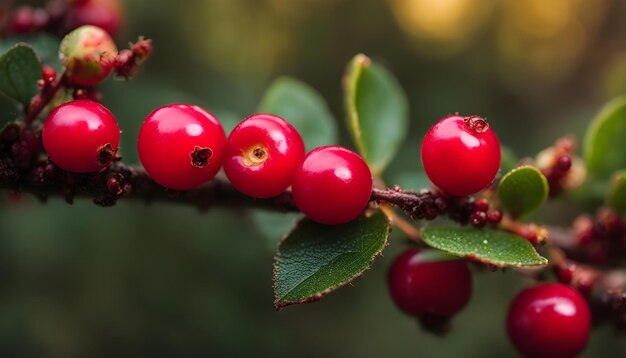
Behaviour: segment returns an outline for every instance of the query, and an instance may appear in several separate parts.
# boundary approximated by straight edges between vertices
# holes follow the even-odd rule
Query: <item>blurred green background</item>
[[[293,76],[308,83],[322,93],[342,128],[342,144],[350,146],[343,124],[341,79],[346,63],[361,51],[388,67],[397,77],[409,96],[411,125],[409,138],[386,176],[387,181],[413,187],[424,185],[418,153],[421,139],[430,125],[449,112],[486,115],[502,141],[520,157],[531,156],[563,134],[572,133],[580,137],[593,114],[607,100],[626,91],[626,2],[603,0],[519,0],[497,1],[471,0],[127,0],[125,31],[117,37],[120,47],[142,34],[154,40],[155,54],[136,79],[128,83],[108,81],[103,85],[104,102],[117,117],[123,130],[122,151],[126,161],[137,163],[135,140],[143,118],[157,106],[178,102],[195,103],[217,114],[229,131],[239,119],[254,113],[266,87],[279,75]],[[272,304],[272,259],[280,234],[274,223],[282,218],[216,209],[201,214],[190,208],[122,202],[116,208],[104,209],[82,200],[71,207],[57,198],[43,205],[29,197],[3,196],[0,202],[0,355],[7,357],[137,357],[261,356],[344,357],[455,357],[516,356],[506,337],[504,322],[508,302],[527,282],[513,272],[476,272],[475,295],[467,308],[455,318],[454,329],[445,340],[421,331],[415,322],[395,309],[386,292],[385,273],[392,259],[406,244],[396,231],[384,255],[364,277],[319,302],[274,312]],[[607,326],[596,327],[585,356],[626,356],[626,343]]]

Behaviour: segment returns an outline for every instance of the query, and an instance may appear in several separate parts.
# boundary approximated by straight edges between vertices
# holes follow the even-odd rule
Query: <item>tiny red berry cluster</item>
[[[29,6],[22,6],[14,10],[8,22],[8,30],[14,34],[21,34],[45,31],[63,35],[74,29],[86,25],[92,25],[103,29],[112,36],[118,33],[122,27],[124,20],[120,0],[64,0],[62,1],[50,1],[46,7],[36,8]]]
[[[30,129],[22,131],[16,128],[14,131],[10,129],[5,132],[6,140],[12,142],[10,149],[11,155],[15,164],[17,167],[24,168],[28,168],[32,163],[34,154],[40,149],[41,144],[35,133]]]
[[[626,254],[626,247],[623,243],[626,236],[626,223],[620,215],[611,209],[605,208],[598,211],[595,218],[585,215],[578,217],[573,224],[573,233],[576,239],[577,252],[572,252],[572,257],[597,264],[605,265],[614,262],[620,262]]]
[[[564,284],[569,285],[575,288],[584,295],[589,295],[592,291],[598,279],[598,272],[589,268],[589,267],[583,265],[579,265],[571,261],[563,260],[563,261],[555,265],[553,269],[558,279],[558,281]]]
[[[9,20],[9,31],[16,34],[21,34],[34,32],[43,30],[50,23],[50,15],[43,9],[35,9],[29,6],[23,6],[14,11],[12,16]]]
[[[549,186],[549,192],[551,196],[556,196],[565,189],[579,185],[580,179],[574,164],[573,153],[575,148],[575,144],[572,138],[566,137],[560,139],[551,147],[541,152],[538,156],[538,164],[546,178]]]
[[[470,223],[475,227],[479,228],[483,227],[488,223],[496,225],[502,220],[502,213],[499,209],[489,211],[489,207],[490,205],[487,199],[483,198],[478,198],[473,200],[472,207],[472,212],[470,216]]]
[[[64,29],[69,30],[74,29],[84,25],[91,25],[99,27],[103,29],[112,35],[117,34],[122,27],[124,21],[119,0],[72,0],[66,12],[64,22]]]

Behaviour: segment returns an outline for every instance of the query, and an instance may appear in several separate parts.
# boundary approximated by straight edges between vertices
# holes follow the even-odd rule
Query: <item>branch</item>
[[[65,72],[63,72],[56,81],[48,84],[44,83],[43,87],[38,95],[34,97],[32,102],[25,110],[25,115],[24,122],[26,127],[30,127],[34,120],[40,115],[43,110],[54,98],[61,89],[65,86],[66,76]]]
[[[12,190],[16,192],[33,194],[44,201],[50,197],[62,197],[69,203],[73,202],[75,198],[91,198],[95,204],[106,207],[113,206],[120,199],[129,199],[140,200],[147,203],[160,202],[194,206],[201,210],[206,210],[216,205],[227,207],[242,207],[259,208],[277,211],[298,211],[289,193],[284,193],[276,197],[268,199],[254,199],[241,194],[227,181],[217,178],[197,189],[186,191],[179,191],[169,190],[161,186],[152,180],[144,170],[118,162],[100,173],[82,174],[68,173],[47,160],[40,161],[33,168],[25,169],[14,166],[4,158],[0,158],[0,189]]]
[[[0,189],[32,194],[44,201],[51,197],[61,197],[71,204],[75,198],[91,198],[97,206],[114,206],[118,200],[138,200],[148,203],[169,203],[196,207],[201,210],[207,210],[214,206],[237,208],[253,208],[283,212],[298,212],[290,192],[285,192],[271,199],[255,199],[239,193],[227,180],[219,177],[196,189],[187,191],[175,191],[166,189],[152,180],[143,169],[122,163],[119,159],[108,168],[98,173],[80,174],[66,172],[47,159],[41,148],[40,137],[25,125],[11,124],[0,131]],[[552,268],[563,282],[569,283],[588,295],[590,302],[595,305],[594,310],[603,314],[618,328],[626,329],[626,273],[619,271],[604,271],[592,265],[581,265],[569,260],[576,237],[572,231],[551,227],[547,231],[547,244],[560,254],[550,254],[553,258]],[[370,200],[385,207],[396,206],[414,219],[432,219],[443,214],[462,224],[468,224],[477,200],[469,197],[453,197],[434,189],[424,189],[420,191],[403,190],[398,187],[388,189],[373,189]],[[498,229],[521,233],[531,226],[509,220],[499,224]],[[419,242],[419,231],[415,230],[413,239]]]

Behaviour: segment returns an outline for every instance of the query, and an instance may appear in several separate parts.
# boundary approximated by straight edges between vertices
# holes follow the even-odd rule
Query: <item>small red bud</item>
[[[556,271],[557,271],[557,275],[560,282],[566,284],[570,284],[573,278],[574,273],[576,269],[576,265],[574,264],[568,263],[560,267],[558,267]]]
[[[52,67],[47,65],[43,65],[42,68],[42,79],[44,83],[45,84],[49,84],[53,82],[56,78],[56,70]]]
[[[483,211],[475,211],[471,214],[470,219],[470,221],[473,226],[479,228],[484,227],[487,222],[487,214]]]
[[[572,164],[572,158],[568,155],[563,155],[558,158],[557,163],[557,168],[563,172],[566,172],[571,168]]]
[[[478,198],[473,201],[473,208],[476,212],[477,211],[487,212],[489,208],[489,203],[487,199],[483,198]]]
[[[135,57],[138,64],[140,64],[145,61],[149,57],[150,57],[153,51],[152,40],[148,39],[145,39],[141,36],[136,43],[132,45],[132,51]]]
[[[73,84],[81,86],[92,86],[97,84],[107,77],[113,67],[114,61],[118,52],[115,44],[109,34],[100,28],[93,26],[82,26],[65,36],[60,45],[59,52],[60,59],[65,67],[69,81]]]
[[[594,223],[591,217],[587,216],[581,216],[576,218],[573,224],[573,230],[578,246],[587,246],[592,242],[595,235]]]
[[[492,224],[498,224],[501,222],[503,214],[502,215],[502,211],[498,210],[494,210],[488,213],[488,221]]]

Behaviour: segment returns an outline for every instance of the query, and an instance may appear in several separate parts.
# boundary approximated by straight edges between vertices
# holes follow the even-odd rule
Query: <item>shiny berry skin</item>
[[[397,307],[410,316],[420,317],[426,315],[448,317],[460,311],[467,303],[471,297],[472,289],[472,277],[465,261],[461,260],[448,260],[444,261],[433,259],[430,254],[434,251],[424,251],[414,248],[407,250],[395,259],[388,274],[388,288],[391,296]]]
[[[511,304],[508,315],[507,326],[508,334],[510,339],[519,352],[528,357],[575,357],[585,349],[589,337],[591,320],[590,310],[587,303],[581,294],[569,286],[558,283],[543,283],[527,289],[519,293]]]
[[[300,167],[296,170],[292,185],[292,193],[295,204],[307,217],[319,223],[331,225],[346,223],[358,217],[368,204],[371,195],[373,179],[369,168],[362,158],[356,153],[340,146],[326,146],[317,148],[306,155]]]
[[[97,84],[106,78],[113,68],[114,62],[118,52],[115,44],[109,34],[97,27],[93,26],[82,26],[67,34],[62,40],[59,47],[59,57],[65,68],[67,77],[72,84],[82,86],[92,86]]]
[[[114,117],[110,111],[99,103],[89,100],[75,100],[61,105],[50,113],[44,124],[42,134],[43,146],[53,162],[66,171],[77,173],[97,172],[107,166],[114,158],[118,150],[120,139],[120,130]]]
[[[282,118],[269,114],[256,114],[243,121],[235,127],[228,138],[224,160],[224,170],[227,177],[237,190],[249,196],[260,198],[266,198],[275,196],[283,192],[291,185],[294,173],[300,164],[305,154],[305,148],[302,138],[294,127]]]
[[[174,104],[161,107],[152,112],[143,123],[138,136],[138,150],[140,161],[151,178],[164,187],[176,190],[187,190],[192,189],[212,179],[221,168],[226,141],[225,133],[218,119],[208,112],[197,106],[181,104]]]
[[[476,116],[465,117],[454,115],[442,119],[428,131],[422,144],[421,151],[422,162],[426,173],[432,183],[447,193],[457,196],[463,196],[473,194],[486,188],[492,183],[499,169],[501,160],[501,151],[498,139],[485,120]]]
[[[67,11],[65,19],[65,29],[69,31],[84,25],[92,25],[101,28],[113,36],[117,34],[122,26],[123,22],[123,12],[119,0],[82,0],[80,1],[73,1]]]

